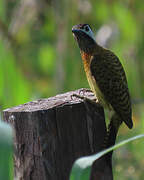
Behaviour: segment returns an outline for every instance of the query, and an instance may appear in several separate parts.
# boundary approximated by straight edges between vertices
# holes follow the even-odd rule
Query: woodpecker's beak
[[[81,29],[78,29],[77,25],[76,25],[72,27],[72,32],[75,40],[77,41],[78,39],[77,40],[80,30]]]
[[[79,27],[80,26],[76,25],[72,27],[72,32],[75,40],[78,41],[84,37],[84,35],[83,34],[85,33],[83,32],[82,31]],[[82,36],[82,35],[83,35],[83,36]]]
[[[79,34],[81,31],[82,30],[78,29],[77,25],[76,25],[72,27],[72,32],[74,36]]]
[[[79,29],[72,28],[72,33],[74,33],[74,34],[80,31]]]
[[[79,25],[74,25],[72,28],[72,32],[74,33],[80,30],[78,26]]]

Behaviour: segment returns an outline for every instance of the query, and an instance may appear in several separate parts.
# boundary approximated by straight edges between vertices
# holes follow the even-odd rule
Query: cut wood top
[[[30,102],[20,105],[10,108],[4,110],[4,112],[32,112],[41,110],[45,110],[50,109],[54,107],[65,105],[70,105],[80,103],[82,102],[82,100],[74,97],[70,97],[74,94],[79,94],[77,95],[85,96],[89,98],[94,99],[94,94],[91,92],[86,92],[87,89],[83,88],[81,88],[81,89],[57,95],[53,97],[40,99]]]

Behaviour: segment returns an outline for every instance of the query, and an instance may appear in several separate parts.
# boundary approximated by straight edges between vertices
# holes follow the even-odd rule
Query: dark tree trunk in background
[[[20,180],[68,180],[72,166],[72,165],[77,158],[93,154],[102,150],[103,141],[106,134],[106,128],[103,109],[90,104],[86,107],[84,103],[80,100],[75,98],[71,98],[71,94],[75,93],[79,94],[79,90],[77,90],[46,99],[43,99],[27,103],[13,108],[7,109],[3,112],[4,120],[11,124],[15,131],[14,145],[15,151],[14,157],[15,173],[15,177]],[[111,180],[112,178],[111,158],[108,160],[104,155],[104,157],[95,162],[92,168],[91,177],[92,180]],[[92,94],[87,93],[88,96],[92,98]]]

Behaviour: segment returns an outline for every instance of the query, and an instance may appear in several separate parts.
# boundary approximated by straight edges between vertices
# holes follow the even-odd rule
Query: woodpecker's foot
[[[87,100],[90,101],[88,100],[93,101],[95,102],[95,101],[88,98],[87,97],[76,94],[73,94],[71,97],[73,98],[74,97],[78,99],[85,100]]]
[[[82,89],[79,91],[79,95],[81,96],[88,97],[86,96],[92,97],[92,99],[98,103],[98,99],[97,98],[94,94],[92,90],[88,89]]]
[[[73,100],[75,99],[73,98],[78,99],[84,100],[86,97],[80,95],[74,94],[72,94],[71,97],[72,101]]]
[[[73,98],[74,97],[80,99],[84,101],[84,103],[91,103],[91,104],[100,106],[97,100],[97,99],[92,100],[92,99],[87,98],[87,97],[75,94],[74,94],[70,97]]]
[[[79,91],[79,95],[86,96],[87,96],[87,93],[91,93],[91,96],[94,96],[93,91],[89,89],[82,89],[80,90]]]

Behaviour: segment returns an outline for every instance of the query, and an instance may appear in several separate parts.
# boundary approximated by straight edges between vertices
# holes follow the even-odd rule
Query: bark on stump
[[[68,180],[72,166],[72,165],[77,158],[93,154],[102,150],[102,146],[106,132],[106,126],[104,116],[103,108],[99,107],[95,107],[91,104],[89,104],[87,109],[84,102],[76,98],[71,98],[72,93],[78,94],[86,90],[83,89],[70,92],[46,99],[42,99],[7,109],[3,111],[4,120],[12,125],[15,131],[14,144],[15,152],[14,156],[15,174],[16,179],[21,180]],[[104,157],[95,162],[92,168],[91,175],[91,180],[112,180],[112,175],[111,158]],[[87,93],[88,98],[93,98],[93,93]]]

